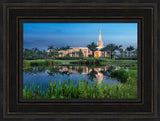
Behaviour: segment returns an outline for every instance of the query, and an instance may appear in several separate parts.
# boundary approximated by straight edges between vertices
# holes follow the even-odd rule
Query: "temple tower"
[[[99,50],[103,48],[104,46],[103,47],[103,42],[101,36],[101,30],[100,28],[99,34],[99,38],[97,44],[97,49]]]

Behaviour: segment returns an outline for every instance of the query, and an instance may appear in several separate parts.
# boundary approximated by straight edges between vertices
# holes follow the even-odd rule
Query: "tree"
[[[29,49],[25,49],[23,53],[23,57],[25,58],[29,58],[32,57],[32,50]]]
[[[45,50],[43,50],[42,53],[44,58],[46,58],[47,54]]]
[[[122,46],[123,45],[119,45],[117,49],[120,53],[120,57],[123,57],[124,56],[124,52]]]
[[[63,54],[62,52],[58,53],[61,55],[62,58]]]
[[[38,57],[42,58],[43,56],[43,52],[39,50],[38,49],[37,55],[38,53]]]
[[[46,50],[50,50],[50,51],[54,49],[54,47],[52,46],[48,46],[48,49]]]
[[[71,46],[67,46],[63,48],[66,50],[71,48],[69,47]]]
[[[65,50],[70,49],[70,46],[64,46],[58,49],[59,50]]]
[[[38,57],[38,51],[40,51],[36,48],[32,48],[32,58],[34,59]]]
[[[70,57],[70,53],[68,53],[67,52],[66,57]]]
[[[48,46],[48,50],[50,51],[48,55],[50,57],[55,57],[59,55],[58,50],[56,49],[52,46]]]
[[[54,58],[58,56],[59,54],[57,50],[51,50],[51,52],[50,52],[49,56]]]
[[[106,54],[106,50],[107,51],[109,50],[105,47],[100,50],[101,51],[105,52],[104,53],[104,58]]]
[[[93,42],[87,46],[92,52],[92,57],[94,57],[94,52],[98,49],[96,47],[98,46]]]
[[[78,53],[79,57],[83,57],[84,56],[82,50],[80,49]]]
[[[114,44],[110,44],[105,47],[107,51],[110,51],[111,60],[113,57],[114,51],[117,50],[118,50],[118,46]]]
[[[137,50],[136,48],[133,52],[133,56],[136,57],[137,57]]]
[[[130,58],[132,53],[132,52],[135,48],[132,46],[130,46],[126,48],[126,50],[129,54]]]

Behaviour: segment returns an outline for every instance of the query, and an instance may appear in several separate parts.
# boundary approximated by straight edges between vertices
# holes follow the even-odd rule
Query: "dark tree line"
[[[23,58],[33,58],[31,59],[40,58],[46,58],[47,54],[48,53],[44,50],[42,51],[36,48],[31,48],[33,49],[24,49],[23,54]]]

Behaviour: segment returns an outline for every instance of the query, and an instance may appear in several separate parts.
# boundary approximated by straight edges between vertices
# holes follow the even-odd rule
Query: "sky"
[[[92,42],[93,42],[97,43],[99,36],[99,31],[101,28],[101,32],[102,40],[105,47],[108,44],[113,43],[117,45],[122,45],[124,49],[128,46],[133,45],[136,49],[137,47],[137,29],[138,24],[136,23],[23,23],[23,48],[32,49],[30,48],[35,48],[35,47],[41,50],[47,50],[48,46],[52,45],[55,47],[69,46],[72,47],[85,47]]]

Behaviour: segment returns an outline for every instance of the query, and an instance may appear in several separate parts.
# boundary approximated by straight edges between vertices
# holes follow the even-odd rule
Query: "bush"
[[[54,59],[65,60],[74,60],[83,59],[83,57],[57,57]]]
[[[120,70],[115,70],[111,71],[111,77],[115,77],[123,83],[127,82],[127,79],[129,79],[129,72],[124,69],[118,69]]]
[[[35,62],[30,62],[30,66],[49,66],[50,62],[48,61],[39,61]]]
[[[137,60],[137,58],[133,57],[126,57],[122,58],[115,58],[115,60]]]
[[[137,65],[133,66],[132,66],[127,69],[133,70],[137,70]]]

